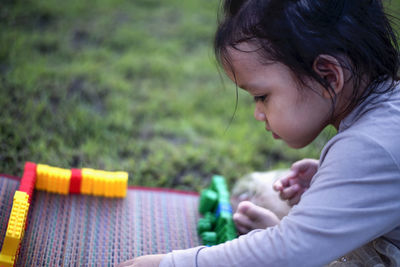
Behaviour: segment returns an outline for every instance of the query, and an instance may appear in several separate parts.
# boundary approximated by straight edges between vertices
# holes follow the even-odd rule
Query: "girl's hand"
[[[294,163],[291,168],[290,173],[286,176],[279,179],[275,182],[273,186],[274,190],[279,191],[281,199],[288,200],[290,206],[297,204],[300,200],[302,194],[309,188],[310,182],[315,173],[317,172],[318,168],[319,161],[314,159],[304,159]]]
[[[165,255],[166,254],[153,254],[155,255],[151,255],[141,256],[125,262],[118,264],[117,267],[157,267],[159,266],[162,259]]]

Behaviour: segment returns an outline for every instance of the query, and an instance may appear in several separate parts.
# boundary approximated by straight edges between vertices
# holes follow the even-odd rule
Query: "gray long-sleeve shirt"
[[[295,205],[289,214],[283,218],[279,225],[262,230],[255,230],[234,240],[213,247],[198,247],[185,250],[174,251],[163,258],[160,267],[174,266],[179,267],[197,266],[201,267],[216,266],[322,266],[382,235],[400,248],[400,87],[398,83],[393,93],[371,96],[352,111],[341,123],[337,135],[328,142],[321,153],[319,169],[313,178],[310,187],[303,195],[299,204]]]

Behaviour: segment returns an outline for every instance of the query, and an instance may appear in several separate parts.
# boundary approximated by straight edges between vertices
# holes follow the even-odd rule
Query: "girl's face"
[[[263,122],[267,131],[270,131],[275,139],[281,139],[287,143],[290,147],[299,148],[306,146],[316,138],[319,134],[329,123],[331,112],[331,100],[322,96],[323,88],[319,83],[310,81],[307,87],[298,82],[289,68],[278,62],[272,62],[269,64],[261,64],[259,55],[255,52],[243,52],[232,48],[228,50],[234,72],[234,76],[228,64],[224,67],[225,71],[232,81],[236,82],[239,87],[245,90],[255,98],[255,104],[254,117],[259,121]],[[237,47],[244,51],[255,51],[249,44],[244,43]]]

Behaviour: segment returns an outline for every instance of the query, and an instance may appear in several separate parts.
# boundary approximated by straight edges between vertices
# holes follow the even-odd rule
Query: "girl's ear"
[[[313,70],[323,79],[324,79],[335,93],[338,94],[343,90],[344,84],[344,72],[343,68],[335,57],[328,55],[319,55],[315,60],[313,64]],[[332,98],[333,96],[327,91],[323,89],[323,96],[327,98]]]

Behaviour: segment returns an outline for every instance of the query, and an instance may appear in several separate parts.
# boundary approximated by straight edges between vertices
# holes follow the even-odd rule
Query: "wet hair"
[[[298,81],[305,84],[306,79],[311,78],[319,82],[332,97],[334,106],[336,95],[328,83],[313,70],[314,61],[320,55],[325,54],[335,57],[341,66],[351,71],[354,88],[348,110],[353,108],[372,94],[388,92],[396,87],[394,81],[398,80],[399,60],[399,47],[396,34],[390,23],[394,23],[395,17],[385,13],[381,0],[224,0],[222,12],[219,18],[219,25],[216,32],[214,42],[215,55],[220,64],[229,67],[233,71],[228,48],[232,48],[242,51],[236,46],[243,42],[250,42],[256,46],[255,50],[246,52],[257,52],[264,63],[273,61],[282,63],[291,69]],[[378,85],[387,80],[393,81],[384,90]],[[362,94],[358,89],[364,81],[368,83]]]

